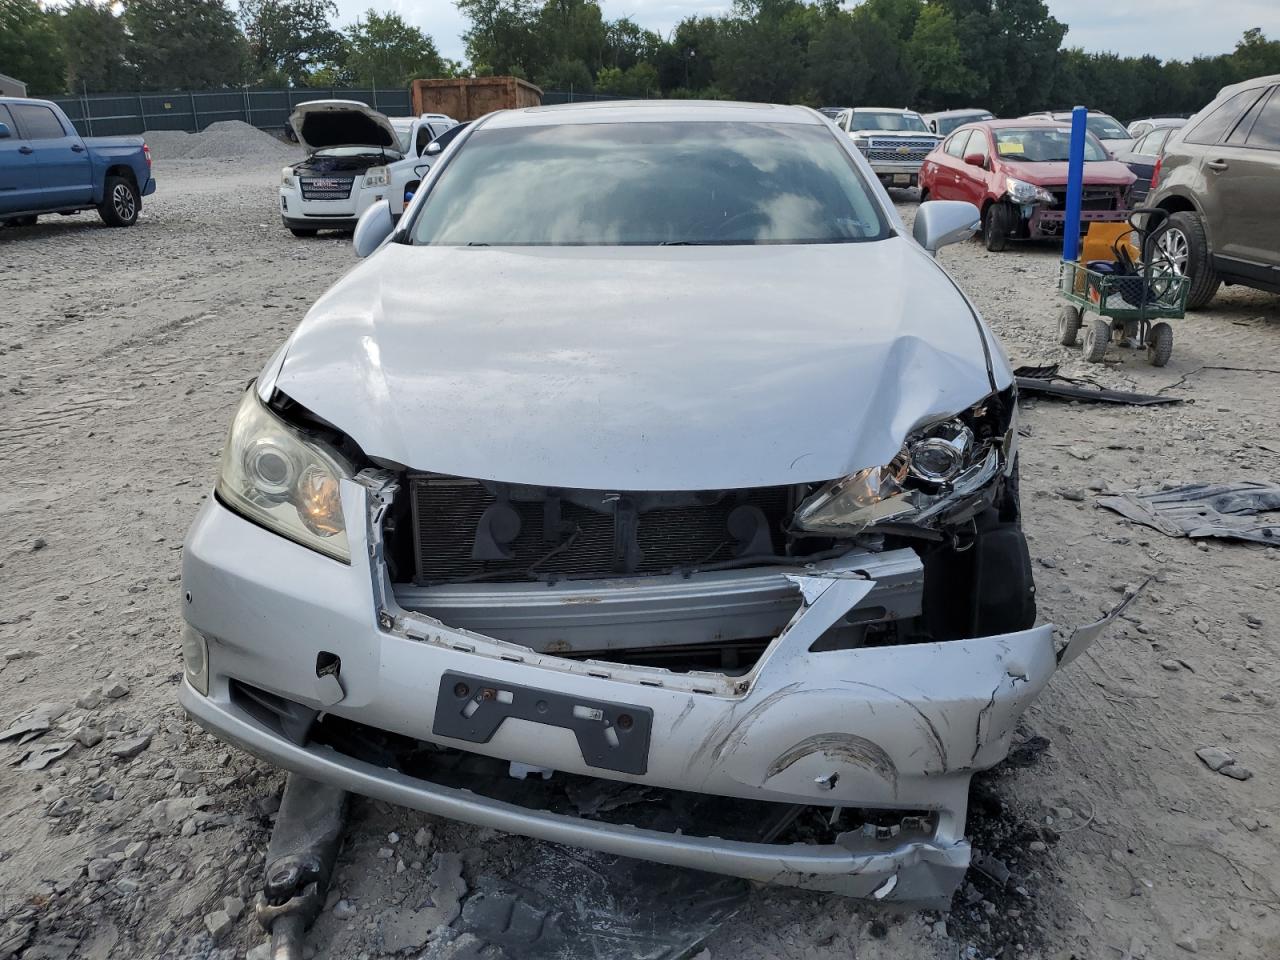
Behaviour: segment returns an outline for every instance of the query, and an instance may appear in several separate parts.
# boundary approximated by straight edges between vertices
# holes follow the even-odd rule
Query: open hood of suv
[[[386,116],[361,102],[348,100],[320,100],[298,104],[290,118],[290,122],[301,143],[309,153],[325,148],[352,147],[399,150],[399,141],[395,130]]]

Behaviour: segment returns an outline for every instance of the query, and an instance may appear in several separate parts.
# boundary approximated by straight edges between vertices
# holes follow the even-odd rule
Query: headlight
[[[868,139],[860,137],[852,137],[855,148],[862,150],[867,150],[870,146],[870,142]]]
[[[797,531],[839,538],[853,536],[875,525],[892,521],[920,523],[947,512],[955,502],[987,488],[999,473],[1002,459],[998,445],[991,444],[976,450],[973,430],[958,418],[936,423],[910,435],[899,454],[886,466],[871,467],[829,483],[807,498],[796,511],[791,525]]]
[[[1009,197],[1019,203],[1026,203],[1041,202],[1052,203],[1056,202],[1056,197],[1050,192],[1042,187],[1011,177],[1006,179],[1006,191]]]
[[[282,169],[281,176],[281,186],[284,187],[290,188],[295,187],[294,172],[292,167],[286,167]]]
[[[337,560],[349,562],[349,550],[340,496],[341,480],[353,473],[338,454],[306,439],[261,404],[253,387],[248,389],[234,417],[223,456],[216,490],[225,505],[272,531]]]
[[[389,175],[387,166],[371,167],[366,171],[363,185],[367,188],[387,186],[389,182]]]

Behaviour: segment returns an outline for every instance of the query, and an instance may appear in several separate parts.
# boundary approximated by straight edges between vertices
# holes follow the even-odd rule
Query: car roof
[[[490,115],[484,125],[489,128],[630,122],[694,122],[698,121],[755,122],[825,125],[827,120],[811,108],[771,104],[721,101],[671,100],[636,100],[632,101],[607,101],[532,107],[500,111]]]
[[[991,115],[993,111],[983,108],[963,108],[924,114],[925,118],[949,118],[959,116],[982,115]]]
[[[1063,125],[1061,121],[1045,117],[1026,117],[1020,118],[981,120],[962,125],[956,130],[976,127],[989,128],[993,129],[1039,127],[1059,128]]]
[[[1219,91],[1215,100],[1222,99],[1238,92],[1280,83],[1280,74],[1274,74],[1250,79],[1226,86]]]

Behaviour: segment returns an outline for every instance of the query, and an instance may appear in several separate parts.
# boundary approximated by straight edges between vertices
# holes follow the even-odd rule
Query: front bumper
[[[920,172],[924,161],[918,160],[898,162],[880,161],[869,162],[872,170],[884,185],[891,186],[918,186]]]
[[[901,593],[911,551],[848,555],[793,578],[794,570],[752,571],[763,599],[788,584],[795,612],[752,669],[744,674],[688,673],[558,657],[452,626],[400,607],[382,565],[378,493],[359,483],[346,481],[342,497],[347,518],[369,518],[363,529],[350,522],[351,565],[335,562],[256,527],[212,500],[202,510],[185,543],[183,576],[185,620],[208,642],[209,695],[184,684],[180,701],[202,727],[280,766],[355,791],[444,816],[536,837],[697,869],[851,895],[941,904],[962,880],[970,856],[964,826],[970,776],[1004,759],[1019,717],[1057,669],[1051,626],[973,640],[813,652],[814,642],[850,611],[875,610],[895,602],[877,577]],[[749,843],[641,830],[518,807],[397,772],[332,749],[291,739],[246,709],[233,695],[233,680],[383,731],[535,767],[720,796],[829,807],[931,811],[928,830],[886,838],[846,832],[827,845]],[[639,773],[588,757],[568,729],[510,716],[485,741],[441,735],[437,708],[446,671],[480,677],[498,689],[533,688],[555,698],[619,704],[651,714],[651,740]],[[338,690],[315,668],[335,657],[341,662]],[[749,607],[751,586],[738,583],[739,601]],[[620,610],[598,601],[605,619]]]
[[[1062,237],[1066,214],[1064,210],[1049,209],[1038,205],[1025,205],[1021,208],[1023,219],[1027,222],[1028,236],[1033,239]],[[1126,222],[1132,211],[1125,209],[1119,210],[1081,210],[1080,217],[1082,232],[1090,222]],[[1029,213],[1026,207],[1031,207]]]
[[[378,188],[364,189],[358,178],[348,198],[341,200],[305,200],[298,187],[281,186],[278,190],[280,211],[285,227],[303,229],[326,229],[353,230],[360,216],[369,208],[388,195],[388,188]]]

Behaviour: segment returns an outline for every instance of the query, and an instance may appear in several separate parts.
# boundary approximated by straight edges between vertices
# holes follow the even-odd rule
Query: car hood
[[[319,100],[299,104],[290,117],[290,122],[300,142],[309,153],[320,149],[340,147],[367,147],[399,151],[399,141],[394,127],[386,116],[361,102],[346,100]]]
[[[1068,162],[1020,162],[1005,159],[1000,162],[1007,175],[1041,186],[1066,184],[1068,180]],[[1084,164],[1084,184],[1098,186],[1125,186],[1134,182],[1134,176],[1125,164],[1117,160],[1089,161]]]
[[[348,434],[371,457],[419,470],[536,485],[609,490],[722,489],[826,480],[890,461],[913,426],[963,410],[1012,380],[1006,358],[947,275],[914,242],[898,236],[882,241],[834,245],[464,248],[387,244],[321,297],[259,382],[261,396],[278,389]],[[995,372],[990,375],[984,353],[985,336]]]

